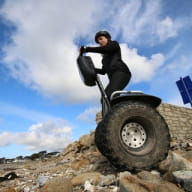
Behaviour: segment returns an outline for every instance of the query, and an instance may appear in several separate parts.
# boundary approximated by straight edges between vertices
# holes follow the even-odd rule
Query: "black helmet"
[[[104,31],[100,31],[96,33],[95,38],[95,42],[98,43],[97,38],[100,36],[104,36],[108,39],[110,40],[111,38],[111,34],[110,36],[109,32],[102,30]]]

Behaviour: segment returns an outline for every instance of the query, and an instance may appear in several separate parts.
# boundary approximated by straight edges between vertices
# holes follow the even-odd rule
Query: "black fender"
[[[116,104],[120,102],[127,101],[136,101],[148,104],[155,108],[159,106],[161,103],[161,99],[155,96],[144,94],[136,94],[132,93],[130,94],[125,95],[121,96],[118,96],[114,98],[110,101],[111,107]]]

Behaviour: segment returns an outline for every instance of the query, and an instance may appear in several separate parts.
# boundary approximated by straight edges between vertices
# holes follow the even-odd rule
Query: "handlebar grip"
[[[84,50],[85,50],[84,46],[81,46],[80,48],[80,52],[79,56],[83,56]]]

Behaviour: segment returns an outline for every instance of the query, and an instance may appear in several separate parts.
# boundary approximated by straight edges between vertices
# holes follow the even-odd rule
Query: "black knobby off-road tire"
[[[170,142],[170,137],[168,127],[163,117],[151,106],[147,104],[138,102],[131,101],[127,101],[116,104],[98,125],[95,132],[95,141],[96,145],[101,153],[117,168],[123,170],[134,170],[149,169],[155,166],[167,156],[169,148]]]

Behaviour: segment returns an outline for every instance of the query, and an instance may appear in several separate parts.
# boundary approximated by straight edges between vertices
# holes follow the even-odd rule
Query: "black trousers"
[[[129,73],[124,72],[120,71],[117,71],[113,73],[109,78],[109,83],[105,89],[105,91],[109,100],[110,100],[110,98],[111,94],[115,91],[122,90],[126,87],[129,82],[131,78],[131,74]]]

